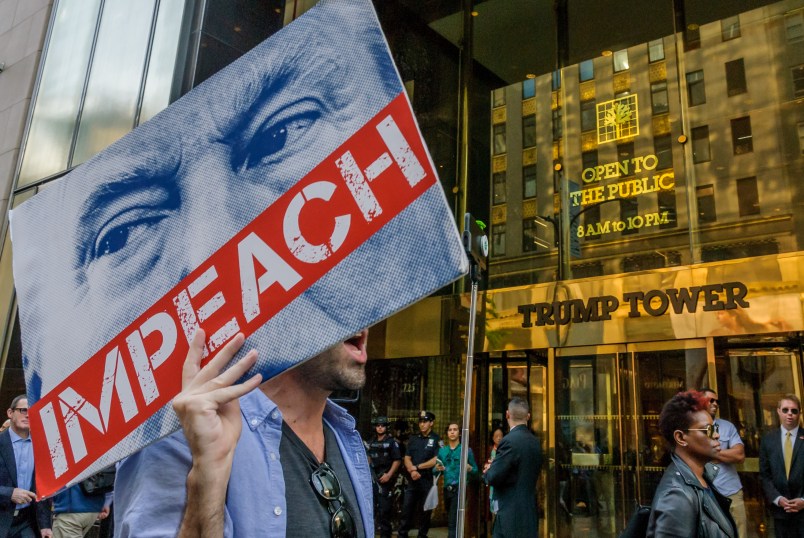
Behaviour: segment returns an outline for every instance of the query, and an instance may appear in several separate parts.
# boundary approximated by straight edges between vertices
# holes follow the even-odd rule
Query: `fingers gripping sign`
[[[259,373],[238,385],[232,385],[254,365],[258,353],[253,349],[222,374],[221,369],[227,365],[243,345],[245,338],[242,333],[233,338],[209,363],[201,367],[205,341],[205,332],[199,329],[192,339],[182,374],[182,391],[173,399],[173,406],[178,416],[192,455],[193,463],[187,481],[187,507],[179,536],[221,536],[223,531],[225,496],[235,450],[242,428],[238,398],[258,387],[262,379]]]

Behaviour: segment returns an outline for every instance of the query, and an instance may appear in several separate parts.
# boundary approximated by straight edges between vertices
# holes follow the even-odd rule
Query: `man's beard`
[[[345,350],[341,349],[339,345],[299,365],[298,370],[311,385],[328,391],[345,390],[358,390],[364,386],[366,378],[364,365],[355,363]]]

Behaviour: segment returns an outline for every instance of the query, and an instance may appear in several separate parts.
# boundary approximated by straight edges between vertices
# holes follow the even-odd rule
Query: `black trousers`
[[[413,523],[417,512],[419,516],[419,537],[423,538],[427,537],[429,530],[432,511],[423,511],[423,504],[433,484],[432,476],[424,477],[424,476],[417,480],[409,482],[404,495],[402,519],[398,535],[401,538],[407,538],[409,530],[413,527]]]
[[[393,502],[392,497],[393,489],[395,481],[390,481],[385,484],[376,484],[374,490],[374,499],[375,521],[380,538],[390,538],[392,531],[391,525],[392,509]]]
[[[774,518],[775,534],[776,538],[804,538],[804,515],[800,515],[790,518]]]
[[[8,538],[37,538],[37,532],[35,532],[33,521],[34,519],[34,509],[31,505],[19,511],[18,515],[13,518],[11,526],[8,533]]]
[[[458,485],[444,487],[444,501],[445,511],[448,516],[448,538],[456,538],[457,534],[458,501]]]

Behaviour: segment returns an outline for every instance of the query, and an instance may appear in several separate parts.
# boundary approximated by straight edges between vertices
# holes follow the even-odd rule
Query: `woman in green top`
[[[457,502],[460,473],[461,446],[460,441],[460,427],[456,421],[448,424],[447,435],[447,444],[439,449],[435,470],[443,472],[444,482],[444,496],[445,510],[448,514],[449,528],[448,537],[455,538],[457,530]],[[472,479],[478,475],[478,467],[473,456],[471,449],[468,450],[467,479]]]

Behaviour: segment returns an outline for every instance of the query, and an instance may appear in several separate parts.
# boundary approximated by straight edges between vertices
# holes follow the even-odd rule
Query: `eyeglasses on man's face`
[[[781,408],[782,415],[783,414],[787,414],[789,413],[793,415],[798,415],[800,411],[799,409],[795,408],[791,408],[783,407],[785,408]]]
[[[332,538],[352,538],[357,536],[355,522],[351,514],[345,506],[340,483],[332,468],[324,461],[312,474],[310,480],[314,489],[319,496],[327,502],[327,508],[332,517],[330,521],[330,533]]]
[[[28,408],[26,407],[17,407],[13,408],[13,410],[18,412],[23,415],[28,415]]]
[[[715,404],[719,405],[719,399],[717,398],[710,398],[709,400],[710,404]]]
[[[689,431],[687,432],[694,431],[700,431],[705,432],[707,437],[714,438],[715,434],[719,434],[719,426],[716,424],[710,424],[703,428],[690,428],[685,431]]]

